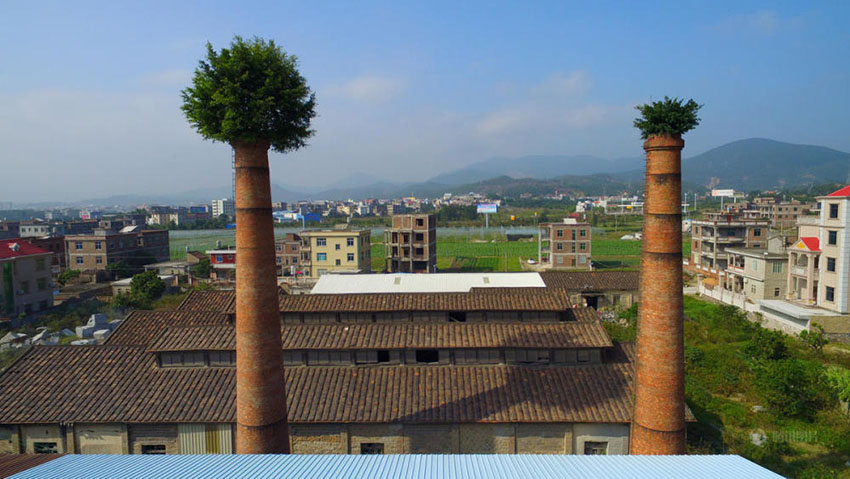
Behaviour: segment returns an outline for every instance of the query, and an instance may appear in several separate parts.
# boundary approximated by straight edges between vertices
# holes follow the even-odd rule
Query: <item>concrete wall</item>
[[[518,454],[572,454],[572,424],[516,424],[516,445]]]
[[[75,424],[74,429],[76,438],[75,451],[81,454],[129,454],[127,426],[122,424]]]
[[[573,425],[573,450],[575,454],[583,454],[584,450],[585,442],[603,442],[608,444],[607,455],[620,455],[629,453],[629,426],[620,424],[590,424],[578,423]]]
[[[16,426],[0,426],[0,454],[15,454],[20,452],[18,429]]]
[[[384,444],[384,454],[403,454],[405,451],[405,436],[402,424],[379,424],[377,425],[351,425],[348,429],[349,447],[347,452],[351,454],[361,454],[361,443],[380,443]]]
[[[65,441],[59,425],[27,425],[21,427],[21,433],[23,437],[23,449],[22,453],[35,453],[35,443],[56,443],[57,448],[56,452],[61,453],[67,452],[65,448]]]

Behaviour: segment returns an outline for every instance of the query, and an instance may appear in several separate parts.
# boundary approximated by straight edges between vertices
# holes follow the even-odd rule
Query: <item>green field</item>
[[[512,242],[508,242],[503,234],[495,232],[484,235],[439,235],[437,248],[438,254],[437,266],[440,271],[521,271],[520,259],[537,259],[537,239]],[[641,241],[620,240],[625,231],[594,232],[591,247],[592,257],[597,269],[635,269],[639,266],[641,246]],[[185,258],[185,250],[204,251],[215,248],[217,240],[224,246],[235,244],[235,233],[231,231],[198,231],[196,232],[179,232],[170,238],[171,259],[178,260]],[[378,272],[384,270],[384,248],[382,235],[372,235],[372,270]],[[688,256],[690,252],[690,238],[683,240],[683,255]],[[276,235],[282,237],[284,233],[280,232]]]

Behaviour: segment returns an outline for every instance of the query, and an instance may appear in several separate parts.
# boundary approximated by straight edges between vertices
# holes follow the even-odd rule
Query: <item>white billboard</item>
[[[712,197],[734,197],[735,195],[735,190],[733,189],[713,189],[711,193]]]
[[[497,213],[498,205],[494,203],[482,203],[477,205],[477,214],[493,214]]]

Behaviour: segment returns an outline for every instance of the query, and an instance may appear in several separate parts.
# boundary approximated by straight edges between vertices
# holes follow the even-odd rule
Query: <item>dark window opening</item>
[[[452,322],[466,322],[466,312],[455,311],[451,311],[448,313],[449,321]]]
[[[607,455],[608,443],[606,442],[594,442],[588,441],[584,443],[584,455]]]
[[[58,449],[56,442],[35,442],[33,445],[34,453],[39,454],[58,454]]]
[[[360,454],[384,454],[384,443],[360,443]]]
[[[828,231],[828,244],[831,245],[836,245],[837,243],[837,231]]]
[[[390,359],[389,350],[378,350],[377,353],[377,362],[380,363],[386,363],[390,361]]]
[[[166,455],[166,449],[165,445],[158,444],[156,445],[141,445],[141,454],[146,455]]]
[[[829,218],[832,219],[837,219],[838,217],[838,204],[830,204],[829,207]]]
[[[416,221],[416,225],[419,226],[424,226],[424,219],[422,218],[417,218]]]
[[[417,363],[435,363],[439,362],[439,351],[435,349],[430,350],[417,350],[415,354],[415,358]]]

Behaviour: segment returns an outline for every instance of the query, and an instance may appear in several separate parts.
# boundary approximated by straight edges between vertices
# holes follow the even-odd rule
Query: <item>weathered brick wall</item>
[[[521,454],[572,454],[572,426],[569,424],[518,424],[516,427],[516,453]]]
[[[293,453],[308,454],[346,454],[348,451],[348,439],[347,426],[343,425],[290,425],[290,437]]]
[[[419,454],[455,453],[459,450],[458,443],[458,430],[457,426],[445,425],[411,425],[405,427],[406,445],[406,453]]]
[[[149,445],[165,445],[166,454],[179,454],[177,425],[165,424],[142,424],[138,425],[130,425],[128,429],[131,454],[142,454],[142,446]]]
[[[516,447],[515,426],[508,424],[462,424],[458,426],[459,430],[459,444],[460,448],[459,453],[466,454],[512,454],[516,453]]]
[[[405,453],[404,446],[404,432],[402,424],[379,424],[377,425],[351,425],[348,430],[349,442],[349,453],[354,454],[361,454],[361,443],[380,443],[384,444],[384,454],[401,454]]]

